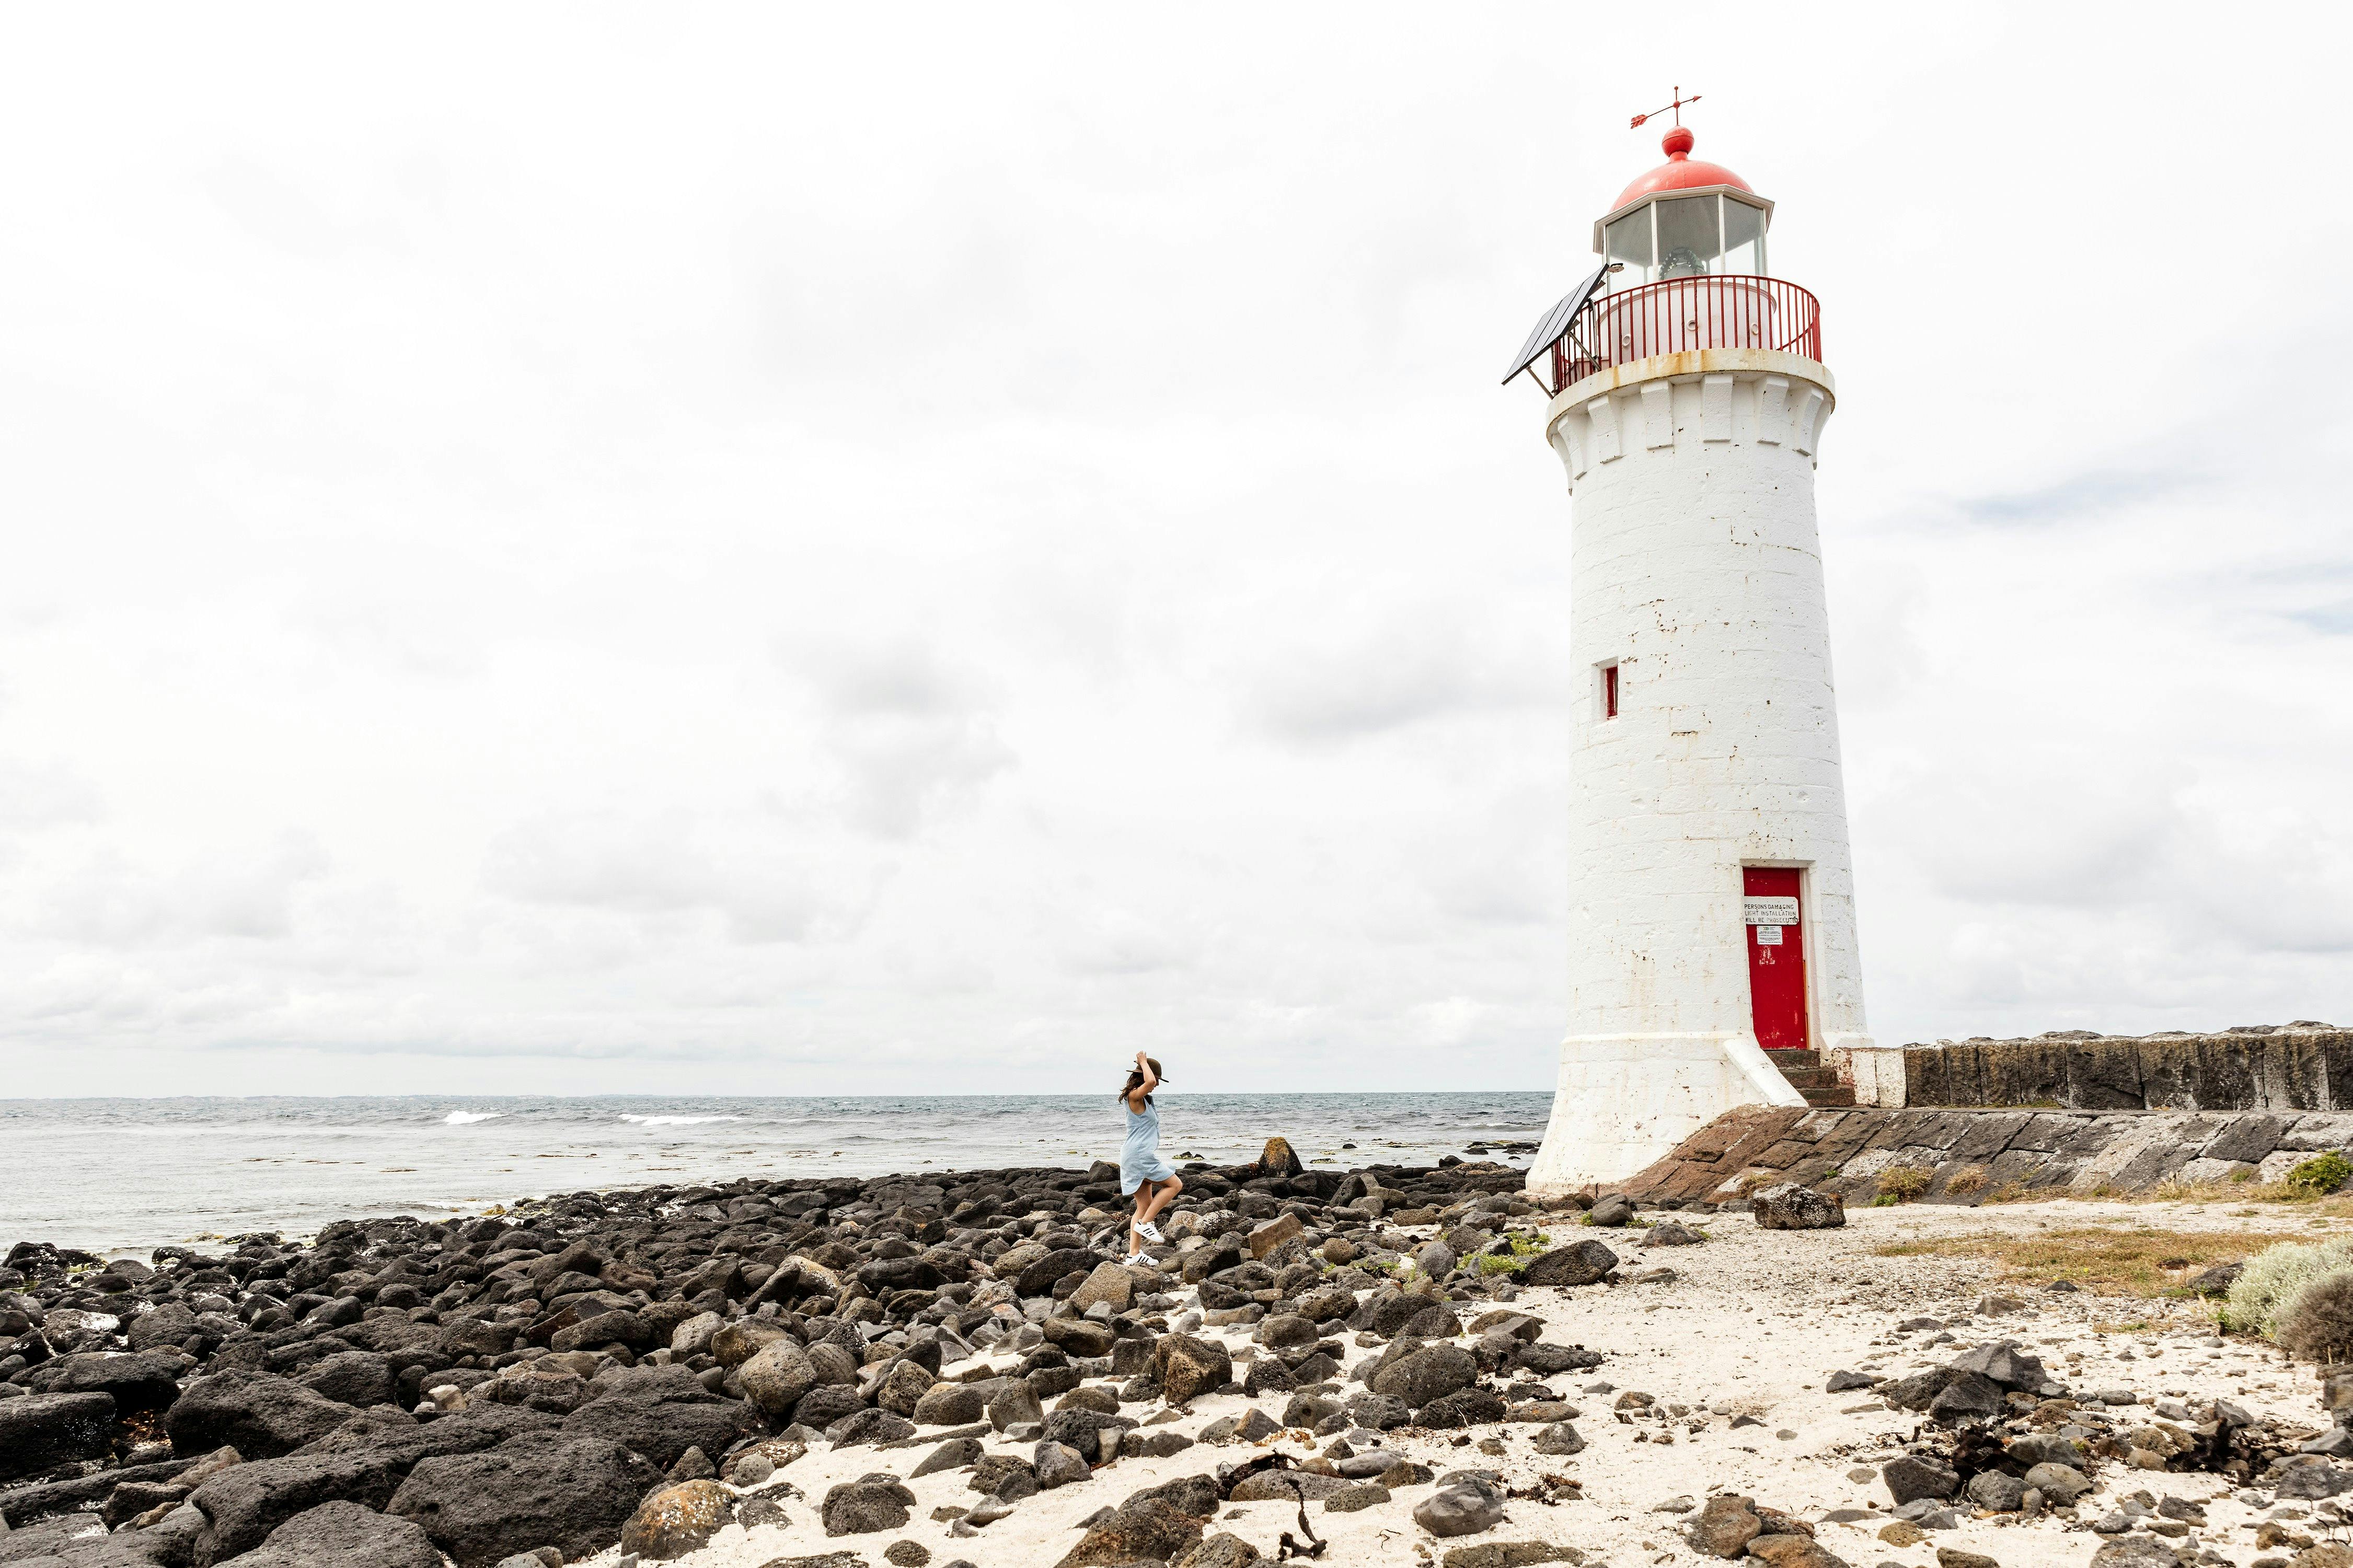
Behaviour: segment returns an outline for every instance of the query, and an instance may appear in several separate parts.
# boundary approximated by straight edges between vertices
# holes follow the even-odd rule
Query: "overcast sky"
[[[1880,1039],[2353,1018],[2353,538],[2346,526],[2353,199],[2336,176],[2345,20],[2327,8],[1102,6],[11,8],[0,131],[0,1093],[1099,1090],[1138,1047],[1166,1057],[1175,1089],[1549,1088],[1565,1015],[1567,497],[1533,389],[1495,381],[1533,320],[1589,265],[1590,223],[1660,152],[1627,118],[1695,86],[1698,147],[1777,201],[1773,266],[1819,293],[1840,401],[1819,469],[1871,1022]]]

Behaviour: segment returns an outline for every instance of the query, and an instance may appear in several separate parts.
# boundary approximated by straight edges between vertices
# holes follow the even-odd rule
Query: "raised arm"
[[[1139,1097],[1149,1096],[1156,1088],[1159,1081],[1153,1070],[1145,1053],[1139,1049],[1135,1060],[1135,1070],[1143,1076],[1144,1082],[1129,1094],[1128,1100],[1131,1110],[1135,1109],[1139,1103]]]

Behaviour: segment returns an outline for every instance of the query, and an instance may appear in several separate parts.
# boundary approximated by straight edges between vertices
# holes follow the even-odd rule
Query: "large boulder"
[[[352,1351],[331,1355],[306,1371],[299,1381],[328,1399],[350,1405],[364,1407],[396,1402],[396,1378],[391,1363],[385,1355],[363,1351]]]
[[[443,1364],[469,1355],[481,1358],[501,1355],[514,1348],[514,1328],[478,1319],[460,1318],[434,1329],[433,1350]],[[364,1347],[383,1351],[388,1349],[380,1340]],[[359,1325],[363,1330],[373,1327],[373,1323]]]
[[[2052,1381],[2041,1358],[2021,1348],[2018,1341],[2005,1340],[1978,1346],[1957,1358],[1948,1367],[1956,1373],[1977,1373],[2004,1389],[2039,1393]]]
[[[727,1324],[715,1331],[709,1342],[709,1352],[723,1367],[734,1368],[748,1363],[764,1348],[777,1342],[792,1340],[791,1334],[782,1324],[769,1319],[745,1318]]]
[[[925,1394],[934,1385],[935,1378],[922,1366],[912,1360],[901,1360],[889,1369],[876,1391],[875,1403],[880,1408],[902,1416],[912,1416]]]
[[[1419,1407],[1415,1419],[1419,1426],[1434,1429],[1464,1427],[1504,1421],[1508,1410],[1503,1399],[1490,1390],[1473,1385],[1463,1387]]]
[[[1792,1182],[1762,1188],[1751,1196],[1752,1213],[1758,1227],[1778,1229],[1811,1229],[1841,1227],[1845,1224],[1843,1199],[1836,1194],[1821,1192]]]
[[[1950,1424],[1987,1419],[2000,1413],[2004,1406],[2004,1390],[1991,1379],[1973,1372],[1958,1372],[1935,1396],[1926,1411],[1932,1419]]]
[[[1072,1308],[1081,1314],[1098,1303],[1108,1304],[1114,1312],[1124,1312],[1133,1302],[1135,1283],[1134,1276],[1121,1264],[1107,1260],[1097,1265],[1069,1300]]]
[[[178,1377],[195,1365],[190,1357],[173,1348],[133,1353],[94,1352],[55,1357],[28,1372],[25,1384],[37,1393],[104,1393],[113,1399],[119,1415],[169,1408],[180,1394]]]
[[[1583,1286],[1602,1280],[1620,1262],[1618,1255],[1599,1240],[1585,1239],[1543,1253],[1528,1262],[1518,1276],[1524,1285],[1567,1287]]]
[[[656,1561],[668,1561],[703,1547],[719,1530],[734,1519],[736,1498],[727,1486],[708,1479],[693,1480],[664,1489],[645,1500],[623,1530],[619,1544],[624,1552]]]
[[[723,1454],[739,1439],[760,1427],[757,1414],[748,1404],[708,1393],[693,1373],[681,1367],[641,1366],[599,1376],[591,1389],[604,1391],[562,1419],[562,1430],[567,1435],[614,1439],[666,1471],[691,1447],[701,1447],[706,1455]]]
[[[410,1521],[392,1518],[352,1501],[335,1500],[312,1508],[277,1526],[264,1545],[229,1560],[223,1568],[443,1568],[443,1557],[420,1527]]]
[[[901,1529],[909,1521],[909,1510],[916,1500],[913,1494],[892,1475],[878,1473],[831,1487],[826,1493],[819,1510],[824,1531],[828,1537]]]
[[[1201,1394],[1212,1392],[1232,1379],[1231,1352],[1222,1344],[1179,1332],[1161,1335],[1154,1346],[1155,1381],[1158,1383],[1168,1405],[1182,1405]]]
[[[102,1457],[110,1447],[116,1405],[111,1395],[101,1393],[58,1393],[0,1400],[0,1481],[10,1480],[71,1461]]]
[[[1444,1488],[1421,1501],[1412,1510],[1414,1520],[1433,1535],[1443,1538],[1482,1532],[1504,1521],[1504,1495],[1500,1489],[1483,1481],[1472,1479]]]
[[[1088,1269],[1094,1260],[1091,1254],[1081,1248],[1062,1248],[1050,1251],[1021,1269],[1014,1282],[1017,1294],[1024,1299],[1047,1296],[1055,1283],[1068,1274]]]
[[[681,1361],[708,1352],[717,1334],[727,1326],[727,1320],[717,1312],[705,1310],[683,1320],[672,1329],[670,1347],[674,1357]],[[702,1293],[694,1290],[690,1295]]]
[[[301,1454],[360,1453],[377,1456],[395,1465],[404,1474],[422,1458],[486,1451],[526,1433],[556,1429],[558,1423],[554,1415],[526,1407],[486,1402],[476,1402],[428,1423],[393,1424],[364,1415],[355,1415],[336,1431],[301,1450]]]
[[[1289,1177],[1302,1174],[1305,1167],[1286,1138],[1277,1135],[1268,1140],[1256,1164],[1256,1174],[1261,1177]]]
[[[1042,1437],[1069,1446],[1077,1450],[1090,1464],[1106,1463],[1115,1458],[1120,1436],[1138,1424],[1131,1418],[1083,1408],[1060,1407],[1044,1418]]]
[[[829,1428],[834,1424],[867,1408],[856,1387],[844,1384],[820,1384],[805,1395],[793,1409],[791,1423],[822,1431]]]
[[[1047,1341],[1074,1357],[1092,1358],[1110,1355],[1115,1342],[1115,1335],[1107,1325],[1075,1318],[1052,1318],[1040,1325]]]
[[[1253,1337],[1258,1343],[1271,1349],[1303,1349],[1319,1342],[1320,1333],[1315,1321],[1296,1313],[1282,1313],[1263,1319],[1256,1327]]]
[[[934,1384],[916,1404],[911,1417],[918,1426],[961,1426],[981,1421],[986,1414],[986,1402],[980,1391],[967,1384],[941,1382]]]
[[[195,1568],[207,1568],[260,1546],[283,1524],[326,1503],[344,1500],[378,1511],[392,1499],[405,1468],[396,1458],[380,1452],[348,1450],[341,1452],[289,1456],[230,1466],[199,1485],[189,1498],[208,1521],[197,1544]]]
[[[1252,1228],[1245,1239],[1245,1244],[1252,1258],[1264,1259],[1285,1243],[1300,1237],[1303,1232],[1303,1224],[1296,1214],[1287,1212]]]
[[[960,1469],[975,1465],[984,1457],[985,1449],[980,1440],[974,1436],[944,1440],[909,1472],[909,1479],[944,1471]]]
[[[229,1445],[249,1460],[281,1457],[329,1434],[352,1415],[352,1409],[288,1378],[254,1371],[232,1370],[199,1378],[189,1384],[164,1415],[164,1425],[176,1452],[185,1456],[206,1453]]]
[[[124,1325],[123,1333],[135,1352],[164,1348],[177,1348],[185,1341],[199,1332],[193,1311],[182,1303],[166,1301],[144,1313],[130,1318]]]
[[[1082,1540],[1060,1559],[1054,1568],[1080,1568],[1147,1561],[1174,1562],[1200,1542],[1205,1521],[1162,1497],[1134,1497],[1089,1529]]]
[[[1934,1456],[1905,1455],[1883,1466],[1882,1478],[1896,1507],[1922,1499],[1943,1500],[1953,1498],[1959,1486],[1959,1478],[1952,1467]]]
[[[640,1455],[610,1439],[564,1433],[528,1434],[484,1453],[428,1458],[420,1462],[391,1499],[387,1512],[414,1520],[460,1568],[491,1568],[507,1556],[551,1544],[569,1558],[588,1556],[616,1543],[647,1492],[662,1478]]]
[[[788,1337],[780,1337],[765,1344],[739,1368],[738,1376],[749,1400],[770,1416],[786,1415],[805,1394],[818,1384],[818,1373],[802,1346]]]
[[[1376,1373],[1370,1384],[1373,1392],[1398,1400],[1412,1409],[1419,1409],[1476,1382],[1478,1374],[1477,1360],[1470,1352],[1453,1344],[1430,1345],[1398,1358]]]
[[[1686,1538],[1696,1551],[1710,1556],[1735,1560],[1744,1555],[1748,1542],[1762,1532],[1762,1525],[1748,1497],[1726,1494],[1711,1497],[1687,1526]]]
[[[596,1313],[555,1332],[549,1341],[551,1350],[559,1353],[581,1350],[597,1350],[617,1342],[635,1352],[650,1348],[658,1337],[653,1328],[634,1310],[619,1310]]]

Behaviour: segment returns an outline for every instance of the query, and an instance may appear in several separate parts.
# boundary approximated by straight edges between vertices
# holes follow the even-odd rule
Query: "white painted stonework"
[[[1632,1174],[1721,1112],[1741,1104],[1803,1104],[1759,1047],[1752,1029],[1742,879],[1744,865],[1803,867],[1810,1044],[1825,1053],[1867,1048],[1813,475],[1835,388],[1822,364],[1790,354],[1750,348],[1669,353],[1611,368],[1566,389],[1547,406],[1546,437],[1564,461],[1573,495],[1570,635],[1577,677],[1572,742],[1570,1011],[1550,1126],[1527,1183],[1531,1194],[1551,1195]],[[1619,663],[1620,716],[1603,718],[1601,668]]]

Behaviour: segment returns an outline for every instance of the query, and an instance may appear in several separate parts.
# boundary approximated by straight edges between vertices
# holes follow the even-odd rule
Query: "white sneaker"
[[[1153,1223],[1147,1222],[1134,1227],[1137,1234],[1148,1242],[1156,1245],[1164,1244],[1164,1237]]]
[[[1124,1261],[1123,1266],[1128,1268],[1139,1267],[1151,1261],[1148,1253],[1138,1251],[1127,1257]]]

